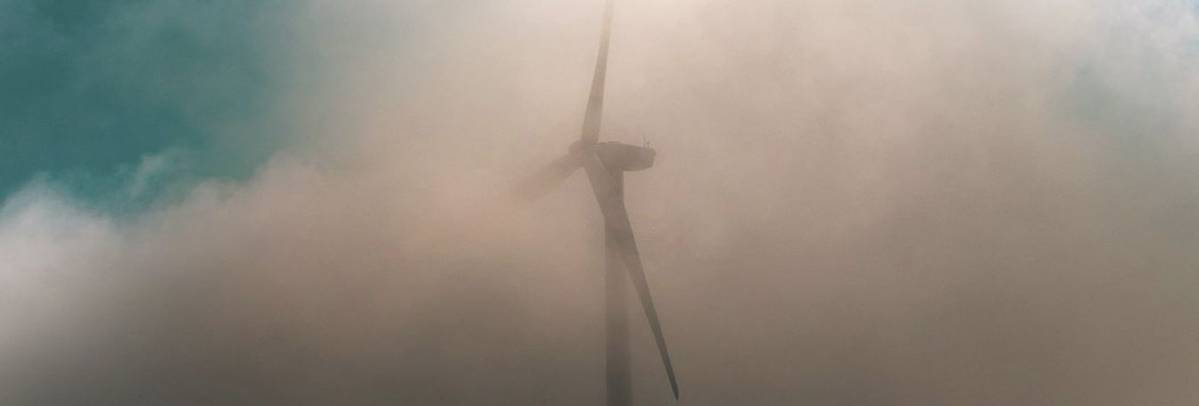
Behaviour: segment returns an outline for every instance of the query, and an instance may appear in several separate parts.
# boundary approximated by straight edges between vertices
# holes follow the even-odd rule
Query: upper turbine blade
[[[556,187],[576,170],[581,165],[579,153],[570,153],[553,161],[517,184],[515,188],[518,195],[527,200],[535,200]]]
[[[603,108],[607,62],[611,24],[613,12],[613,0],[608,0],[606,4],[601,37],[591,89],[583,124],[581,140],[584,145],[595,144],[598,140]]]

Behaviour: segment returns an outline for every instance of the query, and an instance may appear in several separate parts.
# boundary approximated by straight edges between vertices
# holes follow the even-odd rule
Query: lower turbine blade
[[[649,288],[631,226],[626,213],[622,204],[606,214],[620,217],[610,220],[614,223],[610,228],[612,243],[617,244],[624,263],[638,295],[653,334],[672,389],[675,399],[679,399],[679,389],[665,340]]]
[[[581,163],[586,171],[597,200],[603,213],[608,243],[615,246],[635,288],[654,337],[675,399],[679,398],[679,389],[665,340],[649,288],[623,199],[619,179],[614,182],[598,155],[591,151],[587,151],[580,157]]]

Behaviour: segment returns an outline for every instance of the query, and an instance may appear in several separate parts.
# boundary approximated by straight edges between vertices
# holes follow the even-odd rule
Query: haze
[[[1199,120],[1199,4],[1184,0],[910,1],[795,1],[617,0],[602,139],[651,144],[659,152],[654,168],[627,175],[627,200],[686,405],[1192,405],[1199,396],[1199,250]],[[594,61],[601,0],[415,1],[302,1],[265,28],[281,47],[266,69],[279,88],[268,107],[235,119],[213,119],[206,103],[188,111],[225,151],[269,150],[245,177],[179,176],[188,146],[170,146],[131,161],[112,190],[135,208],[117,213],[79,194],[48,167],[0,198],[0,403],[7,405],[225,404],[598,405],[603,402],[602,222],[581,172],[532,205],[512,200],[511,185],[561,154],[578,136]],[[671,396],[642,316],[633,314],[635,402],[666,405]],[[132,38],[158,36],[156,27],[232,2],[127,4],[114,11]],[[196,24],[183,35],[219,35],[224,26]],[[176,97],[155,82],[136,89],[167,100]],[[146,198],[149,178],[161,194]],[[216,88],[238,96],[242,85]]]

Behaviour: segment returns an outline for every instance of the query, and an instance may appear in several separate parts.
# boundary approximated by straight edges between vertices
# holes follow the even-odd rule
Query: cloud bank
[[[740,2],[657,0],[618,3],[603,137],[635,143],[647,138],[660,152],[656,168],[628,176],[628,201],[687,404],[1094,404],[1188,404],[1199,374],[1196,256],[1199,192],[1194,185],[1199,77],[1199,30],[1194,3],[1167,0],[1138,3],[1062,0],[1025,4],[966,1],[774,1]],[[512,182],[565,151],[580,126],[599,23],[600,2],[517,0],[506,2],[308,2],[294,16],[295,78],[269,119],[284,123],[292,143],[245,181],[205,180],[131,218],[93,210],[50,180],[32,182],[5,202],[0,214],[0,400],[10,404],[602,404],[599,215],[580,176],[531,206],[516,205],[506,195]],[[637,401],[653,405],[670,398],[647,330],[633,333]],[[151,156],[142,161],[146,180],[170,167]],[[135,175],[124,190],[141,190]]]

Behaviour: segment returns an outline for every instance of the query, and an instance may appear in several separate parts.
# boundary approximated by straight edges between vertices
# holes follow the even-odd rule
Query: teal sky
[[[87,201],[125,205],[118,190],[145,157],[167,153],[172,181],[214,177],[244,177],[281,144],[281,129],[271,112],[287,78],[290,26],[285,1],[0,0],[0,112],[0,202],[35,178],[50,180]]]

